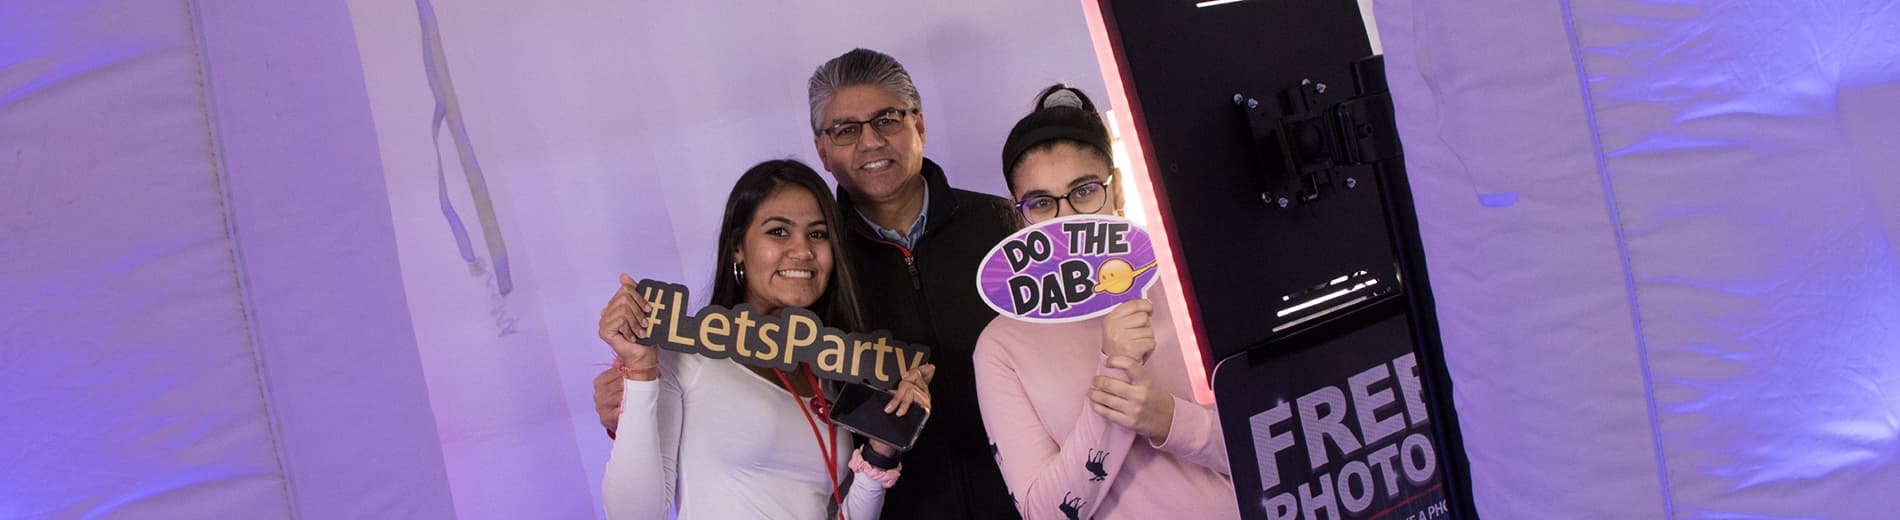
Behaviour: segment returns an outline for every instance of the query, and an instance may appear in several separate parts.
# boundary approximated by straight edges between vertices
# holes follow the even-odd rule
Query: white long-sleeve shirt
[[[661,378],[647,382],[625,380],[620,422],[603,481],[603,502],[609,519],[667,519],[676,513],[679,520],[748,518],[800,520],[824,518],[832,499],[830,478],[806,417],[811,413],[807,399],[795,399],[776,382],[766,380],[735,362],[661,351]],[[877,520],[885,491],[872,477],[854,477],[844,498],[844,513],[849,520]],[[851,474],[847,466],[852,453],[849,432],[836,427],[837,472],[841,481]],[[813,416],[821,433],[829,435],[821,418]]]

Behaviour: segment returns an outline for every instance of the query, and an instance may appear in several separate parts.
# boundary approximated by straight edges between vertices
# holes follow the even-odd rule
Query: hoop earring
[[[744,285],[745,274],[741,263],[736,262],[732,264],[732,273],[735,280],[740,286]]]

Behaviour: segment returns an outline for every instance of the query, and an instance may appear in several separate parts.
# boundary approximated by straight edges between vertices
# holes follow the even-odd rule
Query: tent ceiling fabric
[[[0,13],[0,154],[0,324],[0,447],[0,518],[121,516],[155,518],[284,516],[290,511],[239,292],[217,177],[214,173],[191,18],[182,2],[160,3],[121,0],[82,3],[14,3]]]
[[[269,518],[434,518],[454,515],[401,287],[382,176],[345,5],[340,2],[282,4],[144,2],[15,2],[0,12],[0,258],[0,411],[0,517]]]
[[[1615,236],[1592,151],[1590,130],[1557,5],[1498,2],[1390,2],[1375,5],[1427,255],[1476,498],[1482,513],[1506,518],[1562,510],[1586,518],[1646,518],[1662,507],[1637,343]]]
[[[1890,123],[1900,104],[1894,34],[1900,34],[1900,9],[1895,2],[1658,2],[1579,0],[1555,3],[1391,1],[1376,3],[1424,229],[1481,512],[1511,519],[1551,514],[1592,518],[1871,517],[1893,512],[1900,495],[1867,492],[1871,482],[1900,482],[1900,277],[1894,251],[1894,153],[1859,148],[1894,144]],[[1852,106],[1886,111],[1881,118],[1846,111],[1843,91],[1852,91]]]

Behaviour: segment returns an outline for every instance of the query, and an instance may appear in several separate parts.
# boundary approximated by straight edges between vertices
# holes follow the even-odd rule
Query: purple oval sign
[[[1037,223],[1014,234],[993,248],[980,264],[977,284],[985,302],[1002,315],[1030,322],[1071,322],[1103,315],[1122,302],[1142,298],[1158,278],[1156,255],[1149,234],[1126,218],[1102,215],[1075,215]]]

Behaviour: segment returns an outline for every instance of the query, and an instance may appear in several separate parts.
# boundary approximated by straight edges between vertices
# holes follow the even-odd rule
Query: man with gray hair
[[[929,388],[934,400],[930,421],[912,451],[903,456],[903,477],[887,492],[883,519],[1012,518],[1018,515],[996,465],[978,407],[972,356],[977,337],[995,316],[973,285],[981,257],[1016,229],[1008,199],[952,188],[938,165],[923,156],[927,124],[917,90],[905,68],[889,55],[857,48],[819,66],[808,86],[814,145],[823,164],[839,184],[838,199],[846,220],[840,239],[851,254],[867,329],[889,329],[898,339],[931,346],[936,372]]]
[[[978,408],[973,362],[975,341],[995,315],[972,285],[982,256],[1016,229],[1015,215],[1007,199],[950,187],[942,168],[923,156],[926,127],[920,96],[906,69],[891,56],[867,49],[854,49],[819,66],[810,79],[808,89],[814,145],[823,165],[835,178],[846,231],[837,235],[853,258],[848,267],[857,279],[866,330],[887,329],[898,339],[931,347],[930,395],[942,401],[924,403],[932,415],[912,450],[902,456],[902,477],[886,492],[882,519],[1006,519],[1020,516],[998,470]],[[621,374],[610,368],[595,379],[595,406],[610,435],[620,413]],[[867,459],[867,463],[889,469],[899,461]]]

